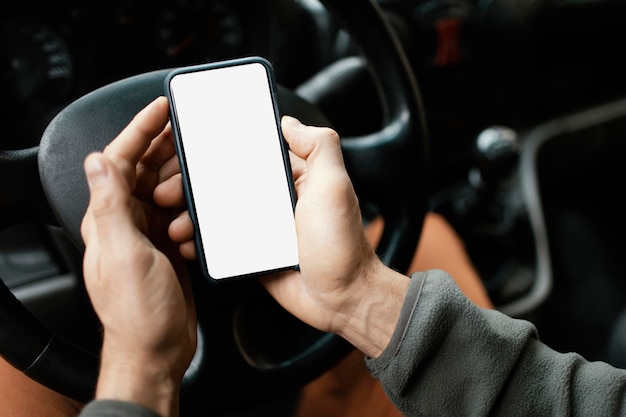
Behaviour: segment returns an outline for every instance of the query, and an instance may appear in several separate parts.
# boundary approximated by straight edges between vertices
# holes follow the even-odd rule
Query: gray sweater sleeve
[[[158,414],[144,407],[137,404],[114,400],[96,400],[87,404],[80,413],[78,417],[160,417]]]
[[[400,318],[389,346],[378,358],[367,358],[366,363],[370,372],[380,381],[392,402],[407,416],[611,416],[626,415],[626,371],[614,368],[604,363],[587,361],[577,354],[556,352],[540,342],[535,328],[530,322],[511,318],[493,310],[481,309],[472,304],[460,291],[452,278],[443,271],[435,270],[413,275]]]

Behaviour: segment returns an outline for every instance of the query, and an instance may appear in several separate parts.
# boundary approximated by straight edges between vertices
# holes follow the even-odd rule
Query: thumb
[[[102,244],[120,242],[120,238],[126,233],[132,229],[133,225],[131,210],[130,206],[131,202],[130,188],[127,182],[111,161],[101,153],[92,153],[85,159],[84,167],[90,193],[89,205],[81,229],[86,244],[94,232]]]
[[[321,171],[332,170],[345,171],[339,136],[335,130],[327,127],[322,127],[308,126],[303,124],[297,119],[290,116],[282,116],[281,125],[285,138],[294,154],[306,161],[309,170],[319,165]]]

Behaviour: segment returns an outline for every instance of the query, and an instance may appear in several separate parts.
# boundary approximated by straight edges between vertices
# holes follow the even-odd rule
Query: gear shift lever
[[[512,194],[506,192],[507,184],[511,181],[519,154],[520,146],[518,135],[514,130],[503,126],[492,126],[482,131],[477,137],[474,147],[476,166],[469,170],[468,181],[473,191],[472,195],[466,203],[467,214],[471,216],[487,229],[497,230],[506,226],[512,219],[510,214],[515,211],[515,201],[510,201]]]
[[[527,293],[534,280],[533,261],[533,241],[516,174],[516,169],[521,149],[521,143],[517,132],[505,126],[495,125],[485,129],[476,138],[474,145],[474,166],[469,170],[468,179],[444,196],[437,207],[455,226],[467,244],[468,250],[480,273],[491,298],[496,306],[501,306]]]
[[[519,155],[520,145],[517,132],[505,126],[493,126],[484,130],[477,136],[475,144],[476,163],[476,167],[470,170],[469,175],[470,184],[477,189],[496,191],[510,178],[515,167]]]

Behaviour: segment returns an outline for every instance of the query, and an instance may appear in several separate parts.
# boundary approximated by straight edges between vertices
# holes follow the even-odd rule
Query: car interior
[[[345,162],[360,201],[365,223],[382,216],[385,227],[376,250],[387,265],[406,271],[418,245],[426,213],[439,213],[457,230],[496,310],[535,323],[542,341],[559,352],[578,352],[587,358],[626,367],[626,352],[618,349],[626,331],[619,318],[626,309],[626,283],[620,259],[625,250],[626,222],[621,203],[626,180],[622,165],[626,151],[626,65],[621,53],[626,37],[626,3],[618,0],[205,0],[8,1],[0,5],[0,69],[2,137],[0,151],[0,355],[30,377],[71,398],[84,402],[92,394],[97,375],[100,328],[82,283],[80,223],[89,199],[82,164],[87,153],[104,148],[142,107],[163,92],[163,79],[174,68],[248,56],[260,56],[271,62],[276,76],[281,113],[299,117],[305,123],[333,127],[341,136]],[[199,319],[199,347],[183,383],[180,415],[234,416],[291,415],[300,389],[344,359],[352,349],[340,337],[310,328],[289,315],[252,279],[214,286],[194,274],[194,290]]]

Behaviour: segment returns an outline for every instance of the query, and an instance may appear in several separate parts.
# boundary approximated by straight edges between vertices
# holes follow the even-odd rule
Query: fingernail
[[[108,173],[107,167],[102,160],[102,156],[93,154],[87,157],[85,161],[85,170],[87,179],[90,185],[95,185],[105,179]]]

